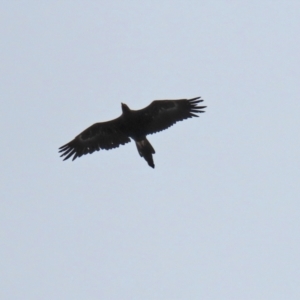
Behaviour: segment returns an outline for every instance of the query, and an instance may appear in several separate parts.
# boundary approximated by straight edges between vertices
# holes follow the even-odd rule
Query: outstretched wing
[[[73,156],[72,160],[75,160],[76,158],[89,153],[90,154],[101,149],[107,150],[119,147],[119,145],[123,145],[130,142],[130,138],[122,130],[122,121],[121,117],[117,118],[117,119],[106,122],[96,123],[85,130],[75,137],[73,140],[59,148],[59,152],[62,152],[61,157],[64,157],[64,161],[72,156]]]
[[[145,121],[144,124],[144,131],[146,135],[161,131],[166,129],[171,126],[177,122],[185,119],[194,117],[198,117],[197,113],[204,113],[203,109],[207,106],[198,106],[198,103],[202,102],[201,97],[198,97],[190,99],[168,100],[157,100],[153,101],[150,105],[143,109],[136,112],[141,113],[142,117]]]

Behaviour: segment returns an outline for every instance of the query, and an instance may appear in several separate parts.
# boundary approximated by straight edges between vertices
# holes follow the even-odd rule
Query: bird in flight
[[[119,117],[113,120],[94,124],[86,129],[78,135],[70,142],[60,147],[59,151],[64,160],[69,159],[71,156],[73,160],[86,154],[90,154],[101,149],[109,150],[125,144],[131,141],[130,139],[134,140],[140,156],[144,158],[150,167],[155,168],[153,159],[154,149],[147,139],[146,136],[166,129],[173,125],[177,122],[186,119],[194,117],[198,117],[197,113],[203,113],[206,106],[199,106],[199,103],[203,101],[200,97],[190,99],[168,100],[156,100],[146,107],[140,110],[132,110],[125,104],[121,102],[122,113]]]

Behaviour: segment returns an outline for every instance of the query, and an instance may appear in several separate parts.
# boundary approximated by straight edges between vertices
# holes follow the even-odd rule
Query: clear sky
[[[35,300],[62,299],[171,300],[210,299],[231,300],[300,299],[300,134],[300,1],[134,1],[2,1],[0,11],[1,60],[0,77],[1,168],[0,211],[0,298],[7,300],[26,299]],[[121,115],[121,101],[133,109],[143,108],[155,99],[191,98],[201,95],[208,107],[201,117],[181,122],[167,130],[148,137],[155,150],[155,169],[150,168],[139,155],[133,142],[112,151],[101,151],[74,161],[63,162],[58,154],[58,147],[68,142],[93,123],[112,119]]]

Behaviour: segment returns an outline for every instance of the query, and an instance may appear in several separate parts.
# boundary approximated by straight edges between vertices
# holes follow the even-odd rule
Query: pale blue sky
[[[300,94],[300,1],[223,1],[43,1],[2,1],[0,12],[1,57],[0,84],[2,143],[1,155],[0,260],[0,299],[27,299],[70,299],[205,300],[300,299],[300,184],[299,134]],[[155,170],[151,169],[139,155],[133,142],[112,151],[101,151],[74,161],[61,162],[57,149],[93,123],[113,119],[121,114],[121,101],[133,109],[143,108],[155,99],[191,98],[202,95],[208,108],[200,118],[180,122],[166,131],[148,137],[155,150]]]

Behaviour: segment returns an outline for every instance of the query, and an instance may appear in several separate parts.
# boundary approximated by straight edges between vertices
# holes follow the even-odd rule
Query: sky
[[[69,1],[2,1],[0,9],[1,62],[0,75],[1,173],[0,206],[0,299],[36,299],[181,300],[300,299],[300,161],[299,157],[300,65],[300,1],[177,1]],[[134,141],[111,151],[103,150],[76,160],[63,162],[58,153],[58,147],[68,142],[90,125],[118,117],[121,113],[121,101],[133,109],[141,109],[154,100],[191,98],[201,96],[207,106],[205,115],[178,123],[165,131],[147,137],[156,150],[154,170],[139,156]]]

